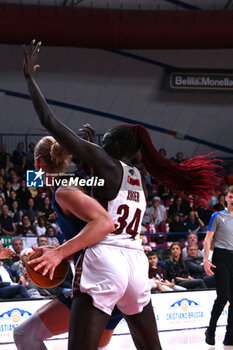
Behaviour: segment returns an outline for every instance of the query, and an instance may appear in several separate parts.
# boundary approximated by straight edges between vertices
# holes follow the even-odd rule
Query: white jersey
[[[151,283],[148,277],[149,262],[143,251],[140,237],[141,223],[146,207],[146,201],[142,185],[141,176],[138,169],[129,166],[121,162],[123,173],[121,185],[117,196],[112,200],[108,202],[108,211],[114,222],[116,229],[114,232],[107,235],[100,241],[96,244],[86,249],[83,258],[78,261],[76,269],[76,274],[74,282],[74,295],[80,291],[89,294],[92,298],[95,307],[110,315],[115,305],[117,305],[121,312],[128,315],[140,313],[150,300],[150,295]]]
[[[144,190],[142,184],[141,174],[137,168],[127,165],[120,161],[120,163],[123,169],[122,182],[119,191],[114,199],[108,202],[108,206],[107,211],[112,218],[115,225],[116,229],[113,233],[110,233],[102,239],[99,243],[136,249],[142,249],[141,241],[139,235],[141,231],[141,225],[143,216],[146,209],[146,200]]]

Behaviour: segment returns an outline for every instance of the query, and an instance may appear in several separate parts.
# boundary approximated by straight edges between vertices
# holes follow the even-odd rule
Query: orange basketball
[[[62,260],[58,266],[56,268],[54,272],[54,275],[52,280],[49,279],[49,275],[48,272],[45,276],[41,274],[43,273],[44,267],[36,271],[34,269],[35,264],[26,264],[27,275],[31,281],[32,282],[39,287],[44,288],[52,288],[57,286],[61,283],[63,282],[66,277],[68,270],[68,264],[67,260]],[[29,261],[41,256],[42,254],[41,250],[36,252],[30,256]]]

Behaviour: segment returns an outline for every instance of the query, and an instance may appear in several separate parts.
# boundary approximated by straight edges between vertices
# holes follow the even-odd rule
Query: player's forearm
[[[31,96],[34,107],[41,123],[49,132],[53,133],[54,130],[59,127],[61,123],[60,122],[54,115],[44,97],[38,86],[32,76],[26,78],[27,85]]]
[[[79,234],[59,247],[57,249],[62,256],[62,260],[63,259],[78,251],[95,244],[101,240],[105,236],[109,233],[112,232],[115,228],[112,221],[106,218],[106,219],[100,218],[102,219],[97,219],[89,222],[83,229]]]
[[[97,156],[100,151],[100,147],[85,140],[81,138],[69,128],[60,121],[54,114],[50,108],[38,86],[32,76],[28,78],[27,76],[26,80],[35,110],[38,116],[41,123],[65,150],[74,156],[81,160],[83,160],[92,165],[96,163],[99,165],[99,159]]]

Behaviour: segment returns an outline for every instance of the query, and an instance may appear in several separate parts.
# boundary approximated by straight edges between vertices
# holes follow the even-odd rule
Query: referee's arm
[[[210,231],[208,230],[206,234],[206,236],[204,242],[204,255],[203,262],[206,274],[209,275],[214,275],[214,273],[211,269],[211,267],[213,267],[215,268],[216,266],[212,264],[209,260],[209,255],[212,239],[213,241],[214,231]]]

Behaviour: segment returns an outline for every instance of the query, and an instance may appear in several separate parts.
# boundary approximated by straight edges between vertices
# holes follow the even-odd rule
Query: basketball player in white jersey
[[[28,53],[24,46],[25,61],[24,66],[24,74],[31,96],[34,107],[42,124],[67,151],[77,158],[86,162],[93,168],[94,175],[104,180],[104,186],[95,188],[94,195],[112,216],[116,229],[95,245],[87,249],[82,259],[80,259],[77,267],[74,292],[75,296],[72,305],[69,336],[69,350],[93,350],[97,349],[99,339],[115,304],[123,314],[129,326],[136,348],[142,350],[161,350],[155,319],[150,299],[150,289],[148,275],[148,261],[144,255],[139,237],[140,227],[146,205],[140,173],[131,165],[131,160],[136,154],[140,148],[144,164],[151,175],[156,179],[179,194],[181,189],[187,193],[182,197],[188,198],[187,194],[200,195],[205,199],[209,199],[211,188],[218,188],[216,179],[220,177],[215,174],[213,162],[204,156],[184,162],[186,164],[176,164],[163,157],[154,147],[146,129],[140,125],[121,125],[112,129],[104,137],[102,147],[88,142],[79,137],[57,119],[46,102],[33,77],[33,73],[38,67],[35,63],[41,44],[32,41]],[[50,269],[54,269],[54,260],[45,252],[44,256],[38,259],[38,268],[45,266],[45,273]]]

